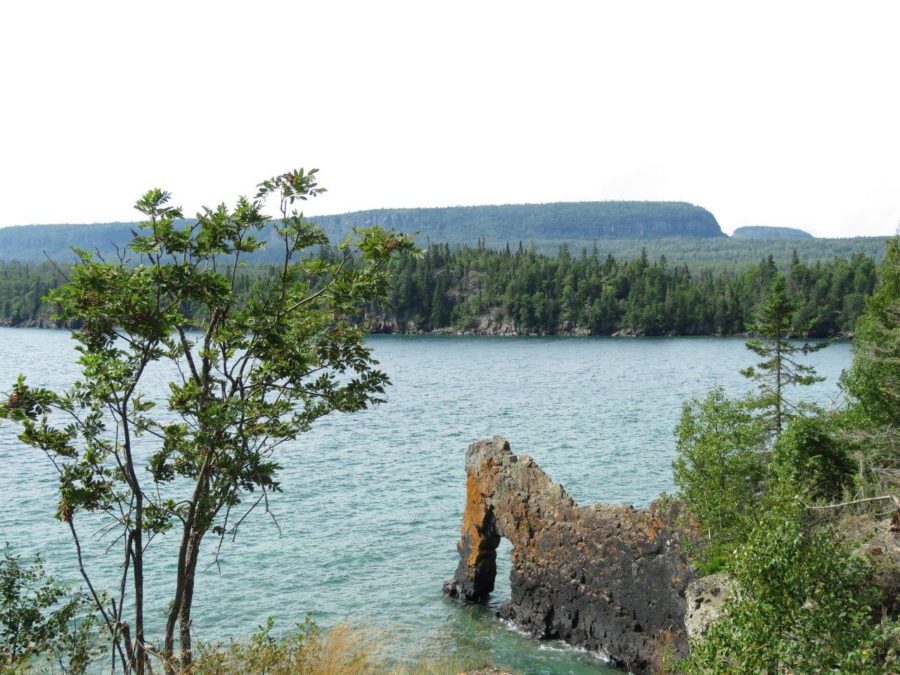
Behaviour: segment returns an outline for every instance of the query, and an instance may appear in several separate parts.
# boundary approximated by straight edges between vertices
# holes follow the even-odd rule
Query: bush
[[[888,672],[886,636],[897,629],[896,622],[873,623],[870,609],[878,602],[873,591],[866,587],[862,563],[847,552],[827,530],[810,532],[806,526],[805,508],[798,501],[772,504],[734,558],[733,569],[740,588],[738,596],[727,605],[724,616],[712,625],[705,638],[693,644],[690,656],[679,664],[679,670],[688,673],[810,673],[814,672],[875,673]]]
[[[691,514],[695,516],[710,540],[700,555],[699,566],[710,573],[722,567],[727,557],[726,551],[743,539],[754,518],[754,507],[765,472],[764,454],[765,432],[763,424],[752,413],[751,403],[727,399],[721,389],[714,389],[701,401],[695,400],[685,405],[676,433],[676,445],[679,455],[673,464],[674,481]]]
[[[36,555],[30,563],[24,563],[19,556],[12,554],[7,543],[0,564],[0,672],[24,670],[35,660],[56,661],[64,673],[84,673],[91,657],[94,619],[88,600],[82,593],[73,593],[46,574],[41,557]]]
[[[832,435],[826,417],[795,417],[776,443],[773,458],[773,469],[776,474],[805,487],[808,495],[813,499],[832,500],[840,498],[845,488],[851,485],[856,466],[845,446],[837,441]]]

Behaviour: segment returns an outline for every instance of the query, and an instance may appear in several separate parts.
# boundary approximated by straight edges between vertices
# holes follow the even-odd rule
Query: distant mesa
[[[428,242],[455,245],[476,245],[479,241],[490,247],[534,243],[552,250],[563,243],[576,242],[583,245],[594,240],[727,239],[713,214],[701,207],[682,202],[604,201],[432,208],[379,209],[308,218],[324,230],[330,241],[336,242],[351,234],[354,227],[384,226],[408,233],[417,233],[417,241],[421,247]],[[115,255],[116,250],[129,242],[136,223],[119,223],[99,224],[35,225],[0,228],[0,260],[39,261],[49,257],[57,261],[72,261],[71,246],[98,251],[103,255]],[[260,262],[277,259],[281,247],[273,246],[253,254],[253,261]],[[260,234],[262,239],[272,239],[272,227]]]
[[[787,227],[755,226],[744,226],[736,229],[732,235],[733,238],[746,239],[814,239],[813,235],[800,229]]]
[[[650,239],[679,237],[708,238],[725,236],[713,214],[701,207],[683,202],[621,201],[573,202],[428,208],[381,209],[313,217],[314,221],[328,233],[344,234],[354,226],[383,226],[409,232],[418,231],[421,239],[451,243],[474,243],[478,238],[497,243],[515,242],[608,239]]]

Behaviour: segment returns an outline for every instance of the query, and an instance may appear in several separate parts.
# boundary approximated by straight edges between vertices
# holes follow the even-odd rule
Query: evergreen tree
[[[854,357],[853,366],[845,380],[845,386],[854,398],[864,407],[867,414],[875,421],[897,427],[900,423],[900,237],[888,242],[887,255],[882,266],[880,285],[869,301],[864,314],[858,323],[857,338],[853,345]]]
[[[759,337],[748,341],[745,346],[764,360],[741,371],[743,375],[757,382],[761,393],[756,402],[765,411],[764,416],[768,421],[770,429],[776,436],[780,435],[786,421],[799,407],[785,399],[785,388],[796,385],[805,386],[825,379],[817,375],[814,368],[799,361],[799,355],[806,355],[829,346],[827,341],[813,345],[808,343],[798,346],[790,341],[794,305],[787,294],[785,278],[780,274],[776,274],[751,330]]]
[[[850,412],[849,429],[846,435],[858,449],[861,473],[874,491],[880,492],[886,487],[892,487],[896,490],[900,481],[900,237],[888,242],[887,255],[882,266],[879,285],[867,304],[864,315],[859,319],[856,339],[853,344],[854,360],[842,383],[850,395],[853,403]]]

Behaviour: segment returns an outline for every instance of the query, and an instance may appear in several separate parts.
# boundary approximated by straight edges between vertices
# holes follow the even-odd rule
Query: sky
[[[316,168],[328,192],[305,206],[308,216],[373,208],[609,200],[679,200],[709,208],[727,233],[743,225],[796,226],[822,237],[894,234],[900,220],[900,2],[734,2],[420,1],[168,2],[28,1],[0,5],[0,225],[138,220],[132,203],[151,186],[170,190],[187,213],[252,192],[260,180],[292,168]]]

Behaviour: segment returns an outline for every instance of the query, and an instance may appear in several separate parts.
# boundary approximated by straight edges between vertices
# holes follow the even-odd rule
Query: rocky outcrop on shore
[[[626,506],[601,505],[580,506],[529,457],[513,455],[505,438],[497,437],[471,444],[466,455],[467,493],[461,537],[457,546],[461,558],[454,577],[444,584],[444,592],[465,602],[485,602],[495,586],[496,550],[502,536],[512,543],[511,599],[498,613],[541,638],[560,639],[598,653],[616,665],[637,673],[652,672],[666,658],[686,655],[688,648],[685,620],[687,586],[695,577],[683,548],[683,537],[674,524],[679,511],[677,503],[662,509],[637,510]]]
[[[507,319],[489,316],[482,316],[472,325],[466,328],[452,327],[431,328],[427,323],[423,326],[412,320],[399,320],[395,318],[367,318],[365,323],[366,331],[373,334],[451,335],[506,336],[588,336],[593,334],[588,328],[565,322],[551,329],[523,329]],[[631,330],[625,330],[615,334],[633,336],[641,333]]]
[[[688,638],[693,639],[698,639],[703,637],[711,625],[722,616],[724,604],[738,593],[738,584],[732,577],[725,573],[716,573],[692,581],[686,588],[686,603],[685,626]]]
[[[65,322],[47,317],[43,316],[36,319],[17,320],[7,319],[0,319],[0,327],[15,328],[62,328],[66,327]]]

